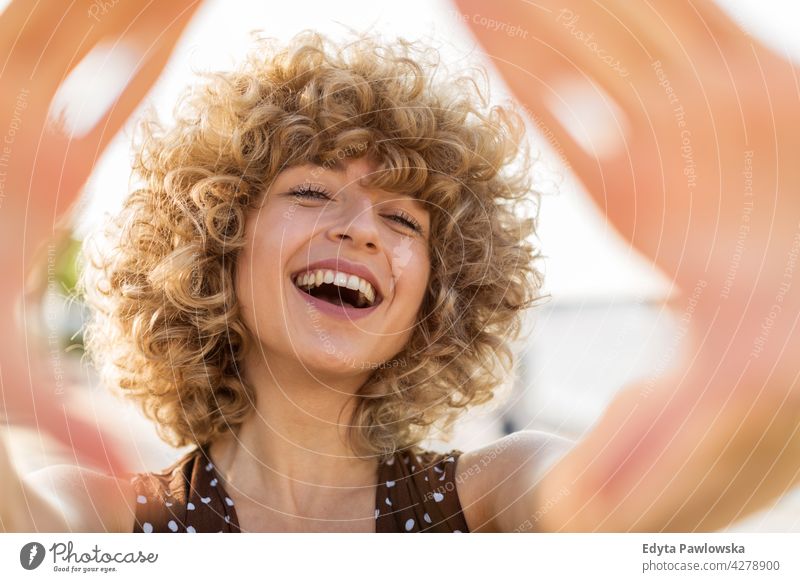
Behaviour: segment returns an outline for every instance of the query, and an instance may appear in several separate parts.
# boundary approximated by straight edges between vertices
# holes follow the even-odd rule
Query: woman
[[[533,265],[530,222],[516,217],[512,204],[531,195],[524,162],[511,174],[504,169],[517,153],[522,121],[499,108],[485,113],[469,76],[434,83],[436,53],[361,38],[338,47],[309,32],[280,49],[262,42],[239,72],[215,75],[182,102],[174,128],[166,130],[147,124],[136,167],[143,186],[129,197],[104,255],[93,259],[84,286],[97,317],[87,330],[88,346],[108,384],[134,395],[174,445],[198,443],[208,450],[192,454],[160,478],[137,479],[137,527],[145,531],[241,529],[245,531],[372,531],[467,530],[454,488],[457,451],[445,456],[410,450],[433,425],[472,403],[487,401],[501,377],[498,356],[511,360],[507,340],[518,327],[518,315],[534,300],[540,278]],[[189,482],[171,483],[181,474],[191,475]]]
[[[570,529],[716,528],[777,495],[796,479],[794,392],[780,385],[759,401],[768,416],[742,419],[763,376],[749,375],[747,389],[703,391],[701,407],[682,386],[706,386],[717,354],[705,348],[684,374],[621,395],[590,435],[548,473],[543,470],[565,449],[562,443],[535,433],[518,433],[478,451],[440,455],[410,450],[430,425],[457,408],[489,397],[499,367],[493,356],[514,333],[519,312],[535,300],[539,277],[532,267],[533,251],[523,240],[532,225],[515,217],[512,205],[529,192],[524,163],[517,175],[501,169],[512,160],[520,137],[511,112],[482,113],[474,104],[479,96],[463,87],[449,97],[444,85],[428,85],[417,64],[401,57],[410,47],[378,50],[365,41],[343,52],[318,50],[325,43],[311,36],[271,60],[254,57],[247,73],[219,76],[187,102],[174,131],[149,128],[137,167],[145,182],[130,198],[119,223],[120,249],[94,261],[99,278],[86,278],[99,317],[88,335],[107,377],[138,398],[175,443],[197,442],[205,445],[162,475],[144,475],[130,482],[72,469],[51,470],[9,492],[33,497],[32,511],[11,520],[18,530],[48,522],[55,529],[171,531],[540,531]],[[744,479],[740,469],[754,452],[771,467]],[[63,479],[54,498],[40,494],[54,476]],[[784,379],[791,365],[778,358]]]

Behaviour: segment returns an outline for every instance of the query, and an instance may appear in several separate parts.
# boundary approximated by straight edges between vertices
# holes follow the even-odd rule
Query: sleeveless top
[[[399,451],[379,465],[379,479],[376,490],[375,513],[376,533],[435,532],[469,532],[457,494],[455,468],[457,459],[463,451],[454,449],[447,453],[405,450]],[[219,532],[240,533],[234,502],[226,492],[205,447],[197,447],[162,472],[134,474],[131,480],[137,495],[134,533],[178,533]]]

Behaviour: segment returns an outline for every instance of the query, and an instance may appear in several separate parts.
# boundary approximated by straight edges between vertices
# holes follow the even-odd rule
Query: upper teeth
[[[303,273],[295,277],[295,284],[299,287],[304,287],[310,290],[315,287],[325,284],[331,284],[353,290],[358,290],[369,305],[373,305],[376,295],[376,291],[370,282],[355,275],[337,271],[320,269]]]

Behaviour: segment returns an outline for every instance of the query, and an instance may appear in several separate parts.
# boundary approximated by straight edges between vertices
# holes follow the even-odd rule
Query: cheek
[[[281,261],[284,260],[294,252],[294,231],[286,227],[289,220],[274,209],[267,208],[262,210],[258,217],[252,217],[245,235],[245,246],[240,257],[240,271],[245,275],[240,282],[260,288],[276,285],[279,280],[282,269]]]
[[[279,248],[273,248],[275,243],[265,232],[262,224],[256,231],[247,233],[245,246],[240,252],[238,256],[234,283],[237,297],[241,306],[247,313],[247,317],[251,319],[254,306],[254,302],[264,302],[265,296],[277,293],[279,287],[281,270],[278,261],[281,254]]]
[[[422,303],[428,285],[430,273],[430,264],[426,247],[417,241],[409,243],[407,239],[398,243],[392,248],[391,265],[393,279],[396,283],[398,293],[404,306],[411,311],[410,317],[414,317]]]

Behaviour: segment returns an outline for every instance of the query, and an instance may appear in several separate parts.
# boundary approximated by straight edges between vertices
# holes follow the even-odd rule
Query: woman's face
[[[317,377],[362,375],[381,365],[403,365],[390,360],[404,347],[411,335],[428,283],[430,268],[428,249],[430,218],[423,204],[411,197],[364,187],[360,181],[376,169],[367,158],[359,158],[334,169],[311,165],[296,166],[280,173],[266,193],[260,208],[250,211],[246,219],[246,244],[237,264],[236,290],[245,324],[260,344],[270,363],[298,361]]]

